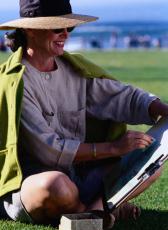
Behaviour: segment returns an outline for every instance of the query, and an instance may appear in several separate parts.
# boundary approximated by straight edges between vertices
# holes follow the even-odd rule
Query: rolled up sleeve
[[[69,168],[71,166],[76,155],[76,153],[78,150],[80,143],[79,141],[71,140],[65,140],[63,147],[63,148],[62,152],[58,161],[58,165],[63,168]]]

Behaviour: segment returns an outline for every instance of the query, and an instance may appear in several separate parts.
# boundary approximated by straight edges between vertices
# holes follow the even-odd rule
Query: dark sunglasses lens
[[[67,30],[67,32],[71,32],[76,28],[74,27],[68,27]]]
[[[57,34],[64,32],[65,29],[68,31],[66,32],[70,32],[69,33],[73,31],[75,27],[68,27],[68,28],[63,29],[65,28],[56,29],[53,30],[54,33]]]
[[[52,31],[56,34],[57,34],[61,33],[65,30],[61,28],[59,29],[55,29]]]

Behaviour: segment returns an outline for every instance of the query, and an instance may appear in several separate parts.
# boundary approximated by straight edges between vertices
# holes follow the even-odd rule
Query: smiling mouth
[[[63,47],[65,43],[60,41],[61,42],[55,42],[55,44],[62,47],[62,45]]]

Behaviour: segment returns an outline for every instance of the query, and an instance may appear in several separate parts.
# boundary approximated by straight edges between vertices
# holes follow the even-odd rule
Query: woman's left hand
[[[155,100],[150,104],[149,109],[149,113],[151,117],[155,120],[157,120],[159,116],[168,116],[168,104],[164,103],[158,99]]]

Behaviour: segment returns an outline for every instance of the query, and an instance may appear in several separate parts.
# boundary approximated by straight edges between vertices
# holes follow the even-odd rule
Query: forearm
[[[150,145],[152,142],[152,137],[144,133],[136,131],[128,131],[119,139],[111,142],[99,143],[95,143],[96,153],[96,155],[93,146],[93,144],[88,143],[84,143],[80,144],[73,163],[77,163],[83,161],[88,161],[99,160],[107,158],[112,158],[119,157],[123,156],[132,151],[136,149],[143,149]]]
[[[113,155],[113,148],[111,143],[106,142],[104,143],[95,143],[95,152],[92,143],[81,143],[78,149],[76,156],[74,160],[74,163],[78,163],[82,161],[90,161],[103,159],[111,157],[115,157],[115,152]],[[96,155],[95,153],[96,150]]]

